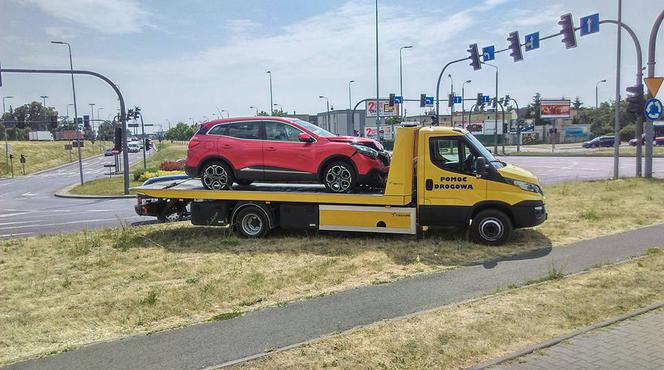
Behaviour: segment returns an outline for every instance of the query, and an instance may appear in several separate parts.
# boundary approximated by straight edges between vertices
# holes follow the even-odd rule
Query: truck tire
[[[323,182],[327,190],[334,193],[346,193],[350,192],[355,188],[357,176],[353,167],[353,166],[343,161],[335,161],[326,167],[322,175]]]
[[[235,228],[241,235],[247,238],[259,238],[265,236],[268,232],[270,228],[268,219],[263,210],[254,206],[247,206],[239,211],[235,219]]]
[[[510,219],[504,212],[494,209],[488,209],[480,212],[472,219],[469,232],[471,240],[476,243],[481,244],[496,246],[504,244],[509,238],[513,227]]]
[[[204,187],[209,190],[226,190],[231,189],[234,179],[234,175],[232,169],[226,164],[220,161],[211,161],[205,165],[201,172],[201,182]]]

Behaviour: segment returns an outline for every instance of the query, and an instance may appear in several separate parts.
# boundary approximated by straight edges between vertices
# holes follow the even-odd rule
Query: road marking
[[[35,234],[32,232],[23,232],[25,233],[20,233],[4,234],[0,234],[0,238],[13,237],[27,235]]]
[[[12,222],[0,223],[0,226],[7,225],[23,224],[33,222],[35,221],[15,221],[17,222]]]
[[[70,221],[61,223],[43,224],[36,224],[26,225],[11,227],[0,227],[0,230],[16,229],[23,228],[38,227],[55,226],[75,224],[84,224],[93,222],[112,221],[118,221],[116,220],[122,221],[130,219],[142,217],[143,216],[130,216],[132,217],[118,218],[111,218],[99,219]]]
[[[0,215],[0,218],[7,217],[17,216],[27,214],[30,212],[20,212],[18,213],[4,214]]]

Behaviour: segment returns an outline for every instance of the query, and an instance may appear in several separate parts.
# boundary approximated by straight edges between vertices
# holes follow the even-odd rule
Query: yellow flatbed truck
[[[452,226],[469,227],[469,235],[474,242],[496,245],[506,242],[514,228],[532,227],[545,221],[547,216],[544,206],[544,196],[537,178],[532,173],[497,160],[473,135],[462,129],[442,127],[401,127],[397,131],[392,160],[385,188],[375,192],[370,191],[348,194],[327,193],[318,185],[260,185],[238,186],[230,190],[206,190],[196,180],[155,183],[134,188],[141,195],[165,200],[174,199],[191,201],[191,218],[194,225],[232,226],[245,237],[262,237],[272,229],[319,230],[414,234],[429,226]]]

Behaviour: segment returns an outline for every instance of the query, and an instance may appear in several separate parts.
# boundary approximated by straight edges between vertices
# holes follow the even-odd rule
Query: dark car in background
[[[613,136],[601,136],[585,142],[582,145],[583,148],[592,148],[609,147],[613,147],[615,142],[615,137]]]

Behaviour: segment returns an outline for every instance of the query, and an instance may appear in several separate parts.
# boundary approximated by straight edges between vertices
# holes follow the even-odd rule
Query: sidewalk
[[[439,273],[421,275],[387,284],[368,286],[255,311],[230,320],[205,323],[149,335],[138,335],[108,342],[97,343],[64,353],[10,365],[7,369],[70,369],[89,368],[122,369],[138,368],[145,369],[174,369],[205,368],[230,364],[265,354],[273,350],[292,346],[327,335],[387,319],[399,317],[488,294],[511,285],[543,277],[554,267],[567,274],[585,270],[599,264],[615,262],[645,253],[647,247],[664,246],[664,223],[636,230],[576,243],[562,247],[543,249],[539,252]]]
[[[608,327],[594,330],[560,343],[554,346],[516,359],[507,364],[502,364],[491,369],[638,369],[664,369],[664,313],[664,309],[660,309],[618,323]]]

